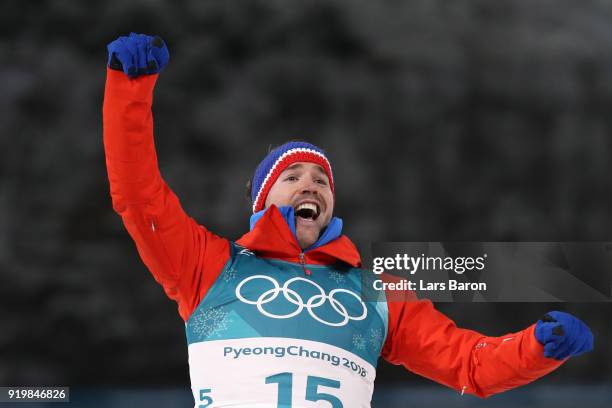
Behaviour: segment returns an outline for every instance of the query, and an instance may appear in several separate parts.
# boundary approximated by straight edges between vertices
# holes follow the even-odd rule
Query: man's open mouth
[[[299,205],[295,208],[295,216],[308,220],[316,220],[320,214],[320,209],[318,205],[310,202],[306,202],[308,203],[303,203]]]

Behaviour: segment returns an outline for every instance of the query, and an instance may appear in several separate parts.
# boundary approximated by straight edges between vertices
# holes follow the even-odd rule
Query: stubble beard
[[[296,234],[298,243],[301,249],[304,249],[309,247],[315,243],[319,237],[320,230],[316,232],[316,229],[312,228],[305,228],[298,226],[296,228]]]

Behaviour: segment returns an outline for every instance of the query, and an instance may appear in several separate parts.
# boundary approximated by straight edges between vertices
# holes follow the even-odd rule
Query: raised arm
[[[571,355],[578,355],[593,348],[593,336],[586,325],[571,315],[550,313],[544,319],[522,331],[498,337],[489,337],[477,332],[456,327],[454,322],[435,309],[430,301],[424,300],[402,302],[389,302],[389,333],[381,355],[388,361],[397,365],[402,365],[411,371],[455,389],[459,392],[485,397],[523,385],[543,376],[557,368]]]
[[[168,50],[162,39],[133,33],[128,37],[121,37],[109,44],[109,58],[103,108],[103,126],[105,154],[113,208],[120,215],[127,230],[133,239],[143,261],[170,298],[178,302],[180,314],[186,321],[218,275],[229,256],[229,242],[213,234],[197,223],[184,212],[177,197],[161,177],[158,166],[153,136],[153,118],[151,109],[154,89],[159,72],[168,61]]]

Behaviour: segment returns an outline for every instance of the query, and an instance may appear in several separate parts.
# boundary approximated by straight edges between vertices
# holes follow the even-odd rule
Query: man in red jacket
[[[588,327],[574,316],[554,311],[524,330],[497,338],[459,328],[426,300],[399,302],[383,298],[376,303],[361,300],[361,257],[352,242],[342,232],[342,221],[333,215],[335,195],[332,167],[323,150],[306,142],[289,142],[271,151],[258,166],[250,183],[253,208],[250,231],[234,243],[214,234],[185,214],[177,198],[159,174],[153,138],[152,99],[157,76],[170,57],[163,40],[133,33],[110,43],[104,106],[104,145],[113,206],[134,240],[143,261],[171,299],[178,303],[179,313],[186,323],[191,381],[196,406],[309,407],[321,400],[333,408],[370,406],[378,357],[465,393],[483,397],[529,383],[560,366],[568,357],[592,350],[593,338]]]

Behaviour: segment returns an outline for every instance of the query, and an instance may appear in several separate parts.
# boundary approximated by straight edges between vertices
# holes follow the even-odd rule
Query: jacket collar
[[[316,248],[324,245],[332,241],[341,236],[343,224],[343,221],[337,217],[332,217],[332,218],[315,243],[302,251],[305,252]],[[276,207],[288,225],[293,236],[297,239],[296,230],[296,222],[294,210],[293,206],[282,206],[280,207]],[[259,220],[268,210],[268,208],[265,209],[253,214],[250,219],[250,229],[252,230]]]
[[[251,230],[240,238],[236,243],[247,248],[263,257],[285,260],[292,262],[297,262],[303,253],[307,263],[318,264],[332,264],[338,261],[344,262],[354,267],[361,267],[361,258],[355,246],[349,238],[343,235],[321,246],[303,252],[300,247],[287,222],[277,207],[272,205],[257,221]]]

